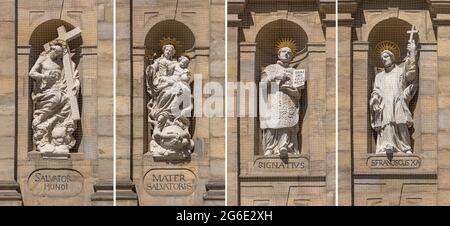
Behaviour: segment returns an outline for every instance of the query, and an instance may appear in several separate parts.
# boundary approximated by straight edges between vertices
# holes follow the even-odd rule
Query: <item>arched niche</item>
[[[300,26],[293,22],[286,20],[282,20],[280,19],[267,24],[259,31],[256,37],[256,63],[260,65],[256,69],[262,69],[260,68],[274,63],[277,61],[276,42],[284,38],[291,39],[295,41],[299,50],[304,50],[308,41],[307,34]]]
[[[189,68],[192,75],[192,68],[196,60],[191,58],[195,45],[195,36],[191,29],[185,24],[175,20],[166,20],[155,24],[148,32],[145,38],[145,48],[144,67],[143,69],[145,73],[145,69],[156,59],[162,55],[162,45],[161,40],[169,38],[176,40],[178,42],[175,46],[176,52],[174,57],[177,58],[180,56],[187,56],[190,60]],[[144,120],[143,137],[143,147],[144,153],[149,152],[149,144],[152,132],[147,120]],[[144,115],[147,119],[149,112],[147,106],[150,100],[150,96],[147,90],[147,86],[143,85],[144,101],[143,108]],[[191,123],[189,129],[192,136],[194,134],[195,126],[195,118],[191,116]],[[191,84],[191,90],[193,90],[193,81]],[[146,79],[146,75],[144,74],[144,79]],[[194,145],[194,153],[196,147]],[[145,85],[146,81],[144,81]]]
[[[379,55],[375,49],[377,44],[383,41],[389,41],[397,44],[400,50],[400,57],[397,57],[395,64],[401,64],[407,53],[407,46],[409,39],[409,34],[406,32],[412,29],[412,24],[404,20],[397,18],[390,18],[377,23],[370,32],[368,38],[369,45],[368,62],[368,70],[367,103],[368,108],[369,106],[369,101],[373,88],[373,84],[376,74],[384,69]],[[370,144],[368,149],[368,153],[375,153],[377,133],[370,127],[370,112],[367,117],[370,132],[368,131]],[[417,102],[418,92],[416,92],[415,96],[411,101],[409,106],[414,117],[417,112],[415,111]],[[414,127],[410,131],[413,139],[411,139],[413,150],[415,149],[414,142]],[[417,32],[413,37],[419,49],[419,38]]]
[[[307,59],[308,54],[307,49],[308,38],[307,34],[303,28],[297,24],[291,21],[283,19],[279,19],[266,24],[261,28],[256,36],[255,75],[255,81],[258,88],[261,77],[261,73],[265,67],[271,64],[277,63],[278,57],[276,42],[282,39],[291,39],[297,44],[298,52],[294,57],[293,62],[297,62],[292,66],[299,68],[307,68]],[[305,150],[308,144],[302,142],[303,127],[303,119],[305,118],[307,106],[307,88],[305,87],[302,91],[302,96],[300,102],[300,116],[299,123],[300,131],[298,135],[299,139],[299,145],[300,153],[305,154],[301,150]],[[255,140],[258,145],[255,149],[255,155],[263,155],[261,143],[262,133],[259,123],[259,119],[255,124]],[[258,89],[258,97],[259,95],[259,87]]]
[[[176,39],[179,45],[175,46],[176,48],[176,56],[184,55],[189,52],[193,51],[194,46],[195,42],[195,37],[192,31],[184,24],[178,21],[174,20],[165,20],[154,25],[149,31],[146,36],[145,41],[146,54],[148,60],[159,57],[161,54],[161,47],[160,40],[163,40],[165,38],[169,38]]]
[[[68,32],[69,31],[75,28],[73,25],[65,21],[57,19],[53,19],[44,22],[37,26],[32,33],[29,40],[30,49],[29,62],[29,67],[28,72],[34,65],[34,64],[44,50],[43,45],[57,38],[58,36],[57,27],[64,26]],[[72,59],[78,67],[81,56],[81,46],[83,42],[81,36],[76,38],[68,43],[72,53],[74,54]],[[73,134],[73,135],[76,140],[76,144],[71,150],[71,152],[77,152],[81,144],[82,136],[82,119],[77,122],[77,128]],[[33,103],[31,99],[31,94],[34,90],[34,81],[30,78],[29,87],[30,92],[29,101],[29,122],[33,121],[33,116],[32,116],[34,109]],[[34,146],[32,140],[33,132],[30,125],[29,128],[29,151],[34,150]],[[80,90],[78,97],[78,104],[80,113],[82,118],[82,91]],[[81,76],[80,74],[80,81],[82,81]],[[81,89],[84,87],[81,84]]]

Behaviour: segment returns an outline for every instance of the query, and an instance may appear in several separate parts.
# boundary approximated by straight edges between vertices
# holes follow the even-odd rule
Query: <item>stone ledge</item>
[[[20,185],[15,181],[0,181],[0,201],[22,201],[22,196],[20,192]]]
[[[430,180],[437,180],[437,174],[409,174],[401,173],[397,174],[392,173],[388,174],[354,174],[353,177],[355,179],[377,179],[375,180],[382,179],[416,179],[425,180],[423,179]]]
[[[207,192],[203,195],[203,200],[225,200],[225,182],[223,181],[209,181],[205,186]]]
[[[225,191],[209,191],[203,195],[203,200],[225,200]]]
[[[85,159],[84,153],[74,153],[64,154],[42,153],[35,151],[30,151],[32,152],[28,152],[27,157],[31,160],[63,160],[76,161],[80,161]]]
[[[240,176],[239,179],[242,182],[326,182],[326,176]]]
[[[245,4],[245,0],[228,0],[227,5],[228,6],[227,13],[230,14],[241,14],[243,12]]]
[[[206,184],[205,187],[207,191],[212,190],[225,190],[225,183],[222,179],[221,181],[211,181]]]
[[[95,192],[95,193],[91,195],[91,201],[113,201],[113,192],[111,191],[103,191],[99,192]]]
[[[15,191],[11,191],[13,192],[0,192],[0,201],[21,201],[22,199],[22,198],[21,194]]]
[[[91,195],[91,200],[94,201],[112,201],[113,199],[113,182],[111,181],[99,181],[95,184],[94,185],[94,189],[95,193]],[[135,186],[133,182],[128,180],[126,181],[117,181],[116,184],[116,199],[119,200],[137,200],[137,195],[135,191]]]
[[[20,189],[20,185],[15,181],[0,181],[0,191],[3,190],[18,190]]]

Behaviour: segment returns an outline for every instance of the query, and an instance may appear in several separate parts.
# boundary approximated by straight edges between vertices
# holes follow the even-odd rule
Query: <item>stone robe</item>
[[[299,154],[298,139],[299,125],[299,118],[301,90],[304,86],[294,87],[292,83],[292,76],[294,72],[294,68],[290,67],[289,64],[279,63],[267,66],[262,73],[261,86],[260,113],[260,127],[262,130],[262,145],[265,155],[278,155],[284,153]],[[274,79],[274,77],[284,73],[288,74],[291,79],[287,81],[282,81]]]

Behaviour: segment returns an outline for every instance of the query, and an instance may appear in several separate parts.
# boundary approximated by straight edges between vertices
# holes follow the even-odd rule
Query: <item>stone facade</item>
[[[260,119],[247,114],[242,117],[228,119],[228,154],[227,158],[228,168],[227,189],[228,193],[228,205],[334,205],[335,157],[335,51],[334,1],[271,1],[228,1],[228,82],[241,82],[241,87],[246,84],[260,83],[262,68],[276,62],[276,42],[284,38],[295,41],[299,50],[303,50],[304,57],[296,68],[306,70],[306,83],[301,91],[300,112],[298,130],[300,154],[288,155],[287,162],[279,156],[265,156],[261,146]],[[228,108],[237,111],[228,113],[236,115],[244,108],[245,112],[254,107],[247,99],[257,93],[251,93],[246,96],[245,105],[238,99],[234,100],[235,105]],[[237,93],[246,93],[249,89],[232,90],[228,90],[229,99],[234,99]]]
[[[0,109],[2,130],[0,141],[2,148],[0,159],[2,170],[0,177],[0,205],[112,205],[113,130],[111,125],[113,121],[112,46],[113,39],[112,26],[112,1],[45,1],[18,0],[0,2],[3,11],[1,19],[2,34],[0,43],[1,67]],[[71,150],[68,158],[60,159],[50,156],[44,156],[38,152],[32,138],[31,120],[34,106],[30,96],[33,90],[33,81],[29,78],[28,73],[43,50],[42,45],[58,37],[57,28],[62,25],[69,31],[76,27],[82,29],[81,37],[68,42],[73,54],[72,58],[76,63],[82,89],[78,97],[81,118],[74,133],[76,144]]]
[[[345,1],[339,5],[339,113],[339,205],[449,205],[449,200],[447,142],[449,134],[447,108],[448,88],[447,75],[448,33],[449,1],[376,1]],[[370,124],[369,100],[376,71],[380,64],[375,52],[375,45],[383,41],[395,42],[401,50],[402,60],[406,53],[406,45],[410,35],[405,32],[411,29],[412,25],[417,26],[418,34],[413,37],[418,45],[418,91],[409,105],[413,115],[414,125],[410,131],[413,154],[405,155],[395,153],[390,158],[385,154],[375,154],[376,134]]]
[[[0,153],[0,205],[113,205],[113,146],[116,153],[116,203],[122,206],[151,205],[233,205],[256,206],[271,205],[450,205],[450,122],[450,80],[447,75],[450,69],[450,0],[390,1],[342,0],[337,7],[334,0],[228,0],[226,9],[225,0],[116,0],[116,68],[113,68],[113,0],[2,0],[0,20]],[[30,71],[39,76],[41,69],[32,68],[44,50],[43,46],[58,37],[58,30],[62,25],[68,31],[79,28],[81,36],[67,42],[71,50],[71,59],[76,66],[81,89],[71,100],[78,103],[80,115],[70,141],[70,153],[62,155],[43,153],[33,140],[35,131],[32,123],[37,107],[31,96],[36,90]],[[376,151],[378,134],[371,124],[373,107],[370,103],[376,75],[384,71],[378,48],[380,43],[393,43],[389,50],[398,55],[397,65],[401,66],[407,54],[407,45],[411,39],[417,44],[417,88],[408,102],[402,102],[402,108],[411,111],[413,125],[400,133],[410,135],[405,153]],[[150,91],[152,77],[175,74],[152,71],[147,67],[159,59],[193,77],[201,75],[203,79],[177,84],[185,92],[194,92],[198,87],[203,95],[194,97],[194,116],[180,119],[169,113],[170,123],[159,125],[161,131],[155,131],[159,118],[152,114],[159,97]],[[274,116],[267,125],[261,122],[259,95],[261,82],[287,73],[301,73],[301,85],[297,86],[294,100],[289,106],[280,104],[276,110],[291,115],[287,117]],[[175,55],[163,59],[164,46],[170,44],[176,51]],[[228,93],[210,93],[211,84],[223,88],[227,85]],[[112,109],[114,70],[116,75],[116,108]],[[203,111],[213,102],[217,114],[211,116]],[[279,55],[281,50],[294,56],[285,63]],[[176,62],[183,55],[190,63],[187,68]],[[156,136],[176,133],[175,139],[169,140]],[[231,116],[225,125],[225,103]],[[407,31],[413,27],[419,31],[410,37]],[[227,37],[228,55],[224,55]],[[275,142],[276,150],[267,148]],[[116,114],[115,129],[113,119],[114,110]],[[182,157],[170,155],[183,152]],[[289,95],[279,99],[289,100]],[[113,134],[116,129],[115,145]]]

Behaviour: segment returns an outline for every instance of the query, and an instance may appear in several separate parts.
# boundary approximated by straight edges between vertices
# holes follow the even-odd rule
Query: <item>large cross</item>
[[[410,34],[409,41],[409,43],[411,43],[413,39],[414,33],[418,33],[418,30],[416,30],[416,26],[414,25],[412,25],[412,27],[410,31],[407,31],[408,34]]]
[[[71,107],[71,116],[72,120],[79,120],[80,116],[77,98],[74,90],[73,89],[75,82],[75,78],[78,72],[74,70],[72,63],[70,49],[68,45],[68,42],[80,36],[82,31],[77,27],[67,33],[64,25],[57,28],[58,35],[57,40],[62,40],[66,42],[66,46],[63,55],[63,64],[66,83],[68,87],[68,94]],[[49,52],[50,49],[50,43],[44,44],[44,49]]]

